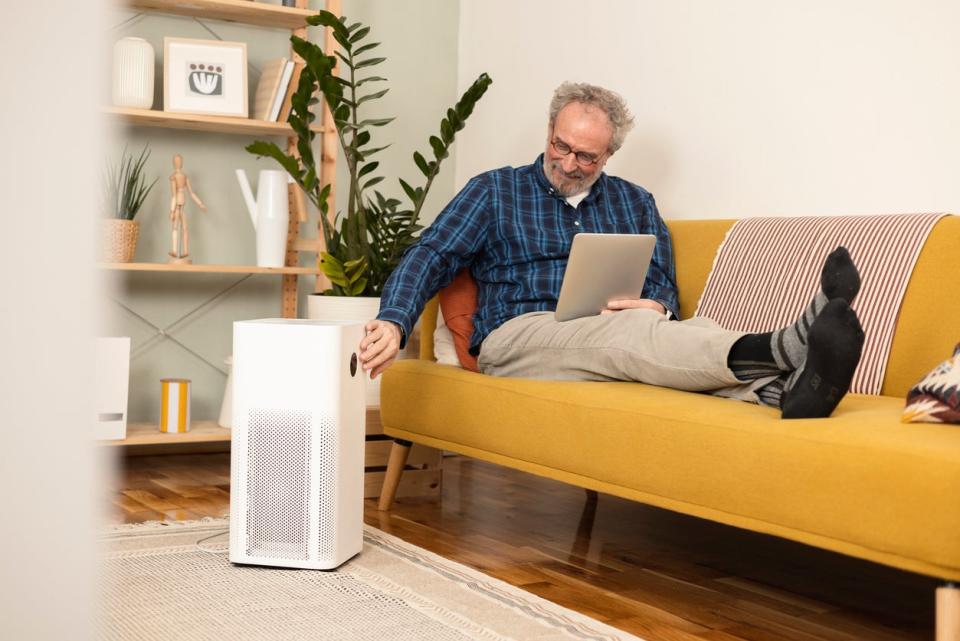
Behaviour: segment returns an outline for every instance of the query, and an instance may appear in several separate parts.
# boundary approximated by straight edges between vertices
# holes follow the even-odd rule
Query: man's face
[[[561,109],[557,116],[553,126],[549,128],[544,159],[544,171],[548,180],[561,196],[571,196],[584,192],[598,179],[609,156],[608,151],[613,132],[608,118],[602,110],[592,106],[574,102]],[[593,164],[583,163],[583,159],[597,159]],[[560,153],[567,148],[571,149],[569,154]]]

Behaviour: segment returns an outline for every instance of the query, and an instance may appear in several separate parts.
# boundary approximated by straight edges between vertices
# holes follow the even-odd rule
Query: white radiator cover
[[[231,461],[230,561],[235,563],[313,569],[334,569],[359,552],[362,547],[365,424],[365,376],[358,360],[358,346],[364,334],[362,323],[288,319],[265,319],[234,322],[233,371],[233,429]]]

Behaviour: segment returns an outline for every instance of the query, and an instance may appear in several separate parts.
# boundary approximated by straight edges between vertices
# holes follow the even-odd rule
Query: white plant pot
[[[118,40],[114,45],[113,56],[112,101],[114,106],[149,109],[153,106],[154,88],[154,75],[155,53],[151,44],[142,38],[128,37]]]
[[[380,304],[380,298],[368,297],[349,297],[327,296],[319,294],[312,294],[308,296],[307,319],[334,321],[354,321],[365,323],[376,318]],[[366,386],[366,403],[368,407],[380,405],[380,376],[372,380],[368,379]]]

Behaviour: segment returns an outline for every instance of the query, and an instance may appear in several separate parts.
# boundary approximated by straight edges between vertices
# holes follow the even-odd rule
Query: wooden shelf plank
[[[126,0],[123,4],[132,9],[145,10],[169,14],[230,21],[259,26],[289,29],[307,27],[306,18],[318,12],[312,10],[291,8],[252,2],[248,0]]]
[[[315,275],[319,273],[318,269],[310,267],[284,267],[280,268],[234,265],[192,264],[144,263],[100,263],[99,267],[106,270],[125,271],[174,272],[207,273],[239,273],[262,274],[295,275]]]
[[[231,440],[232,430],[220,427],[215,421],[193,421],[189,432],[173,434],[160,432],[158,424],[154,423],[129,423],[127,427],[127,438],[122,440],[110,440],[98,441],[98,443],[107,446],[159,445],[227,441]]]
[[[293,129],[286,123],[270,122],[247,118],[179,113],[153,110],[110,106],[104,108],[105,113],[119,119],[129,125],[212,132],[253,136],[293,136]],[[316,125],[311,128],[320,134],[325,130],[322,126]]]
[[[183,434],[168,434],[160,432],[158,424],[154,423],[134,422],[128,423],[127,432],[127,438],[123,440],[106,440],[98,441],[101,445],[114,446],[167,444],[230,441],[232,430],[220,427],[215,421],[193,421],[191,431]],[[368,407],[366,413],[366,420],[368,427],[371,423],[379,425],[379,407]],[[386,444],[392,444],[392,440],[382,442]]]

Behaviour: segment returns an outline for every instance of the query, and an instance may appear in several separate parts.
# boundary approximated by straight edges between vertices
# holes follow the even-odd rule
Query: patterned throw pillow
[[[955,349],[953,357],[942,363],[910,390],[907,396],[907,403],[902,416],[902,422],[960,423],[960,343]]]

